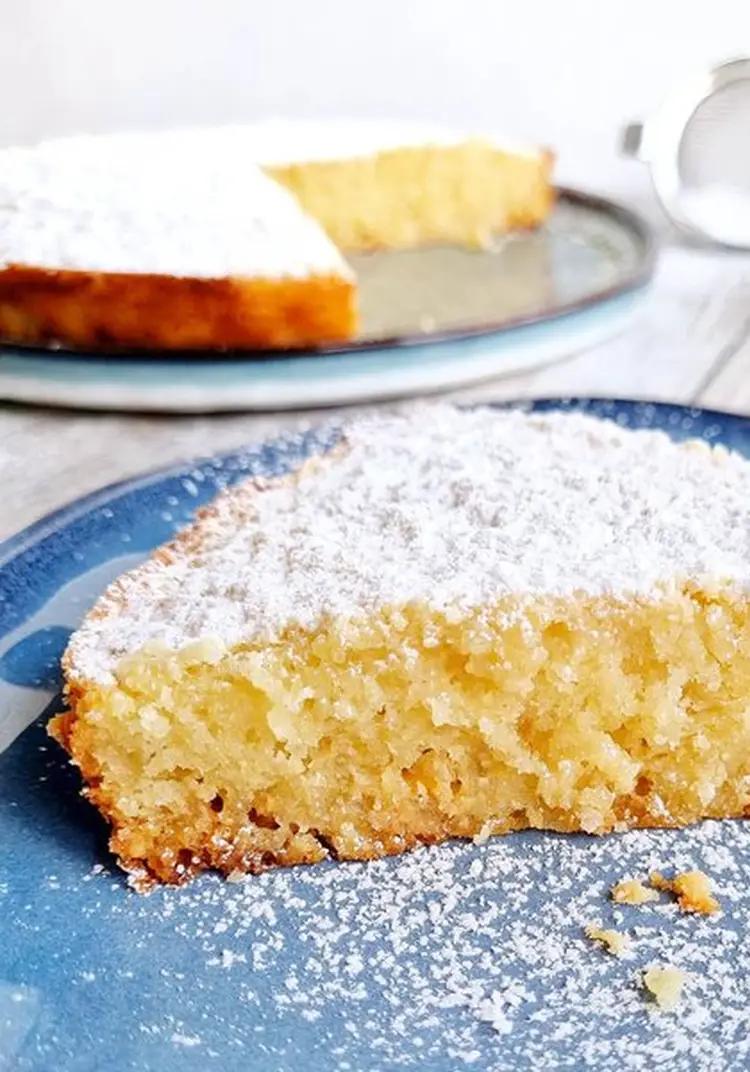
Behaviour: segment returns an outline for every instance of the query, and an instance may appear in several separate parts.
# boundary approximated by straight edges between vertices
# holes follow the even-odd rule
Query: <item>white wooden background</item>
[[[589,393],[690,402],[750,413],[750,256],[686,246],[664,226],[640,165],[617,159],[617,130],[625,120],[647,112],[682,74],[750,49],[750,18],[746,0],[712,0],[711,4],[642,0],[527,0],[520,5],[510,0],[273,0],[130,0],[126,5],[89,0],[2,0],[0,10],[0,144],[81,129],[97,130],[248,118],[269,113],[310,114],[413,115],[500,131],[556,147],[560,179],[609,193],[645,211],[661,228],[666,245],[650,302],[638,324],[620,338],[554,367],[458,393],[452,397],[493,399]],[[179,459],[239,445],[300,419],[300,415],[185,417],[135,417],[47,411],[0,405],[0,467],[5,507],[0,513],[0,539],[69,499],[117,478]]]

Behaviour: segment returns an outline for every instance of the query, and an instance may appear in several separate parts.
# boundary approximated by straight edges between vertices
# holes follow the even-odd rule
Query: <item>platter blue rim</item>
[[[649,224],[634,210],[596,195],[560,188],[560,200],[597,219],[605,219],[632,248],[632,257],[624,264],[601,252],[605,246],[589,238],[590,249],[618,264],[613,278],[589,280],[583,293],[552,300],[548,306],[531,313],[454,329],[411,333],[302,350],[202,354],[193,352],[169,355],[132,352],[76,352],[0,344],[0,399],[67,407],[162,412],[210,412],[320,407],[401,397],[467,385],[545,365],[598,344],[624,330],[643,305],[650,288],[658,250]],[[560,275],[566,279],[572,270],[566,260]],[[575,232],[576,249],[583,239]]]

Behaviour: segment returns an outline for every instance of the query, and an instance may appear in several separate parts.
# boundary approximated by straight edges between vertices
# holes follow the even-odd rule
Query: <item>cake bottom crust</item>
[[[273,642],[225,647],[206,639],[176,653],[154,645],[122,660],[111,684],[82,681],[67,660],[69,712],[52,721],[51,731],[81,768],[87,795],[113,825],[111,847],[141,890],[155,881],[179,883],[208,868],[228,874],[332,858],[367,860],[453,837],[478,838],[528,828],[599,834],[639,827],[680,827],[705,818],[736,818],[750,813],[750,602],[725,587],[710,591],[684,587],[652,600],[558,599],[487,608],[457,619],[419,605],[390,608],[361,622],[324,622],[315,633],[294,627]]]
[[[541,829],[558,834],[587,833],[595,837],[638,829],[678,829],[709,819],[739,820],[750,818],[750,809],[745,792],[720,808],[697,813],[689,820],[679,820],[645,812],[642,798],[636,795],[622,799],[611,817],[611,824],[595,831],[583,831],[575,818],[554,820],[540,828],[520,814],[512,819],[487,821],[480,824],[450,823],[436,810],[425,832],[403,833],[398,826],[378,831],[377,838],[357,838],[357,844],[337,849],[334,843],[318,832],[287,836],[282,844],[272,837],[265,838],[256,830],[226,837],[219,823],[213,833],[186,849],[179,837],[165,840],[158,852],[144,859],[136,854],[140,847],[137,839],[115,834],[110,838],[110,847],[122,869],[128,873],[130,886],[145,894],[160,884],[183,885],[203,872],[214,871],[232,879],[245,875],[255,875],[279,867],[319,863],[326,859],[354,862],[364,862],[403,854],[422,846],[439,844],[452,838],[469,839],[480,845],[490,838],[530,829]],[[87,796],[96,804],[96,795],[86,792]]]
[[[355,283],[337,275],[313,275],[303,279],[238,278],[205,279],[153,274],[111,273],[45,269],[31,266],[12,265],[0,271],[0,339],[26,345],[60,345],[86,351],[113,349],[214,351],[232,349],[291,348],[352,339],[357,327]]]

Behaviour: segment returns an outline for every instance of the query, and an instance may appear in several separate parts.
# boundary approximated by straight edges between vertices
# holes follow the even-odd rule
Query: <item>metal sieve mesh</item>
[[[692,113],[680,140],[678,165],[681,182],[684,186],[694,188],[709,185],[727,185],[746,190],[750,197],[750,78],[746,78],[720,88],[700,103]]]
[[[677,205],[682,221],[703,236],[730,246],[750,247],[750,77],[741,77],[720,85],[695,107],[686,124],[679,141],[677,156]]]

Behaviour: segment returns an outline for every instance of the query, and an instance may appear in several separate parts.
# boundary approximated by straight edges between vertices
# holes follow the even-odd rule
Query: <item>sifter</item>
[[[648,164],[656,193],[667,214],[683,231],[730,247],[750,249],[750,58],[739,58],[722,64],[677,86],[656,112],[644,122],[631,124],[623,132],[622,151]]]

